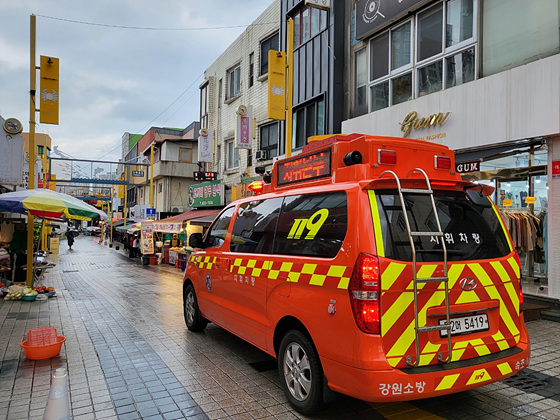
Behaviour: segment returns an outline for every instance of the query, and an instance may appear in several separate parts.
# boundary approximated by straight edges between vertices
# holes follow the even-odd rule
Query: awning
[[[190,221],[192,222],[201,218],[208,218],[212,221],[217,214],[222,210],[220,209],[206,209],[204,210],[192,210],[158,221],[146,222],[151,224],[153,231],[157,232],[172,233],[179,233],[182,227],[183,221]]]
[[[455,150],[455,159],[456,163],[462,163],[476,160],[489,161],[522,153],[528,152],[532,147],[536,149],[540,147],[545,143],[545,139],[541,138],[535,139],[526,139],[507,143],[503,143],[489,147],[482,147],[462,149]]]
[[[128,225],[119,226],[115,228],[118,232],[126,232],[133,227],[133,224],[126,224]]]

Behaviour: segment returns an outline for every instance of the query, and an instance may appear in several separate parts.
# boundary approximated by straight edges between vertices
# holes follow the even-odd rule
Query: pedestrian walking
[[[133,249],[134,257],[140,256],[139,255],[139,245],[140,247],[139,237],[135,235],[134,237],[133,244]]]

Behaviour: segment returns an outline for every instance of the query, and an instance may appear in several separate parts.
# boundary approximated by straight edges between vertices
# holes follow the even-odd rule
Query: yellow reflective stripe
[[[399,357],[388,357],[386,358],[390,366],[394,367],[398,366],[401,361],[404,358],[401,356]]]
[[[343,277],[347,267],[345,266],[338,266],[333,265],[329,269],[327,276],[340,278],[337,288],[343,289],[347,289],[348,287],[349,282],[350,278],[348,277]]]
[[[459,378],[460,374],[452,374],[454,375],[449,375],[445,376],[437,386],[435,389],[436,391],[449,389],[454,385],[458,378]]]
[[[390,290],[395,282],[400,276],[402,272],[405,268],[406,264],[392,262],[388,266],[386,270],[382,273],[382,277],[381,286],[383,291]]]
[[[500,350],[504,350],[510,347],[509,345],[505,339],[501,331],[498,331],[497,333],[492,336],[492,337],[500,349]]]
[[[337,287],[337,288],[342,289],[348,289],[349,282],[350,278],[348,277],[344,277],[342,278],[341,278]]]
[[[514,321],[511,317],[501,296],[492,281],[488,275],[481,266],[480,264],[477,263],[473,264],[468,264],[469,267],[478,278],[485,287],[486,291],[491,298],[496,299],[500,301],[500,315],[509,330],[512,335],[515,335],[519,333],[519,331]]]
[[[254,268],[257,262],[257,260],[252,259],[248,261],[247,266],[249,268]]]
[[[492,379],[491,378],[491,377],[486,370],[487,369],[478,369],[473,372],[467,384],[468,385],[476,383],[484,382]]]
[[[503,222],[502,218],[499,214],[498,210],[495,204],[493,203],[492,202],[492,207],[496,216],[499,221],[502,228],[502,230],[507,240],[509,247],[510,252],[514,250],[513,245],[511,241],[510,236]]]
[[[505,362],[501,364],[500,364],[497,366],[500,371],[503,374],[501,375],[506,375],[512,372],[514,372],[509,364],[510,363]]]
[[[280,271],[290,272],[293,266],[293,263],[287,262],[283,262],[281,266]]]
[[[515,275],[516,275],[516,279],[519,279],[520,277],[520,268],[515,258],[513,257],[511,257],[507,260],[510,265],[514,271]]]
[[[303,269],[302,267],[301,273],[306,274],[312,274],[314,273],[317,266],[317,264],[304,264]]]
[[[379,210],[377,205],[377,201],[374,190],[368,190],[368,195],[372,214],[372,218],[374,230],[374,235],[376,244],[377,254],[380,257],[385,257],[384,250],[383,238],[380,219],[379,214]]]
[[[383,314],[382,319],[382,335],[386,333],[400,317],[404,311],[413,301],[413,293],[409,292],[403,292],[397,299],[389,309]]]
[[[403,354],[408,349],[415,339],[415,335],[414,320],[408,325],[406,329],[395,343],[391,349],[387,353],[387,357],[398,356]]]
[[[323,275],[313,274],[309,283],[310,285],[314,285],[321,286],[323,285],[326,278],[326,277],[327,276]]]
[[[288,275],[288,282],[292,282],[297,283],[299,280],[299,276],[300,278],[301,273],[294,272],[290,272]]]
[[[497,273],[503,283],[511,282],[512,280],[505,269],[500,261],[493,261],[489,263],[491,264],[491,265]]]

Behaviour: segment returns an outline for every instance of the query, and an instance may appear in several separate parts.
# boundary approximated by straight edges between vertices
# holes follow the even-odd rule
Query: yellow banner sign
[[[40,114],[40,122],[48,124],[59,124],[59,58],[40,56],[40,90],[39,94]]]
[[[525,200],[525,203],[530,204],[534,204],[536,200],[536,197],[532,196],[527,196]]]
[[[286,54],[283,52],[272,50],[268,50],[268,118],[283,120],[285,119],[286,109]]]
[[[511,207],[513,204],[513,200],[511,199],[504,199],[502,203],[503,206],[506,207]]]

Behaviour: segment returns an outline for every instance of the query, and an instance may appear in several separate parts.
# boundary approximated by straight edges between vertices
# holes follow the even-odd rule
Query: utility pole
[[[29,140],[28,145],[29,167],[29,174],[28,189],[34,189],[35,173],[35,153],[36,105],[35,101],[36,93],[36,16],[32,14],[30,17],[30,96],[29,119]],[[27,253],[26,264],[27,268],[26,275],[26,283],[30,288],[33,284],[34,258],[34,216],[28,211],[27,220]]]

